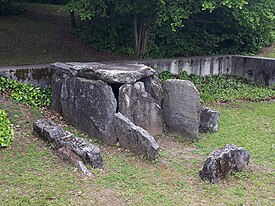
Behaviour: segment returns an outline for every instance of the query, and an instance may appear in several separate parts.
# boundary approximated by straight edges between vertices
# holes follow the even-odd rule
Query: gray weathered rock
[[[216,132],[218,129],[218,124],[220,116],[220,112],[218,111],[216,111],[206,107],[202,107],[201,109],[200,120],[200,124],[199,131],[202,132]]]
[[[40,120],[38,120],[33,124],[33,128],[34,132],[38,134],[38,136],[49,142],[54,143],[57,147],[58,149],[62,147],[69,149],[80,157],[85,163],[89,163],[91,165],[95,168],[101,168],[103,165],[103,161],[101,156],[100,149],[96,146],[85,140],[81,138],[76,137],[72,134],[71,133],[66,131],[52,122],[48,120],[44,119]]]
[[[235,146],[236,145],[229,144],[220,149],[216,149],[212,152],[204,163],[203,167],[199,173],[200,178],[204,180],[207,180],[211,182],[216,182],[221,179],[225,179],[226,175],[236,172],[241,171],[245,169],[249,162],[250,156],[248,152],[244,148]]]
[[[64,80],[62,87],[61,94],[61,102],[62,114],[66,120],[68,120],[73,126],[86,133],[92,137],[98,138],[102,140],[106,143],[112,145],[116,144],[117,140],[113,133],[113,122],[115,111],[116,113],[117,103],[114,94],[111,87],[104,82],[99,80],[89,80],[81,78],[69,78]]]
[[[116,113],[118,114],[115,114],[116,119],[115,120],[116,130],[116,134],[120,144],[123,147],[129,149],[133,152],[137,154],[143,155],[148,158],[152,159],[156,159],[158,155],[159,147],[153,136],[150,135],[147,131],[142,128],[135,125],[128,119],[120,113]]]
[[[157,103],[154,98],[145,91],[144,82],[138,82],[133,85],[129,84],[125,84],[119,88],[119,112],[126,117],[136,125],[141,127],[149,132],[153,136],[157,135],[161,135],[163,132],[163,116],[161,107]]]
[[[66,73],[73,75],[73,76],[96,80],[101,80],[108,83],[134,83],[137,81],[146,77],[154,75],[156,72],[155,70],[145,65],[139,64],[115,63],[117,64],[111,63],[105,64],[93,62],[91,63],[67,62],[69,63],[55,63],[51,65],[58,70],[62,70],[65,74]]]
[[[86,167],[81,158],[70,149],[66,147],[62,147],[57,150],[57,154],[63,159],[70,162],[72,164],[80,170],[84,174],[90,177],[94,176],[93,175],[87,167]]]
[[[195,86],[194,86],[192,82],[185,80],[169,80],[163,83],[163,89],[164,92],[163,97],[163,104],[164,120],[166,125],[169,132],[182,136],[188,139],[194,140],[198,137],[198,133],[200,122],[200,98],[199,93]]]
[[[162,99],[162,86],[160,80],[155,76],[149,76],[151,77],[147,77],[141,80],[144,84],[146,92],[150,94],[156,101],[159,105],[161,105]]]

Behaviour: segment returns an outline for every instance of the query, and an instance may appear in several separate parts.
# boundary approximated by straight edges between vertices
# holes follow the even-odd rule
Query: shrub
[[[10,121],[8,119],[5,111],[1,110],[0,111],[0,147],[5,147],[9,146],[13,138],[13,131],[11,127]]]
[[[9,96],[13,99],[19,102],[26,103],[31,106],[34,107],[40,107],[49,106],[51,103],[51,88],[49,87],[45,89],[42,89],[38,87],[34,87],[33,85],[29,84],[29,85],[9,79],[5,77],[0,77],[0,93],[4,93]]]

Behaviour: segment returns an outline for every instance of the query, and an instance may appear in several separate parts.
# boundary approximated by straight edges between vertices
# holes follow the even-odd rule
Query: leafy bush
[[[9,146],[13,138],[13,131],[11,127],[10,121],[8,119],[5,111],[1,110],[0,111],[0,147],[5,147]]]
[[[34,87],[33,85],[29,84],[29,85],[9,79],[5,77],[0,77],[0,92],[6,94],[16,101],[26,103],[31,106],[36,107],[40,107],[49,106],[51,103],[51,88],[49,87],[45,89],[42,89],[38,87]]]
[[[96,1],[76,0],[70,0],[68,5],[69,11],[75,11],[85,23],[81,25],[77,32],[82,39],[94,48],[100,50],[114,52],[123,52],[131,55],[136,51],[139,57],[149,58],[155,58],[181,56],[208,55],[219,54],[254,54],[258,52],[260,48],[272,44],[275,40],[275,7],[274,0],[244,0],[240,1],[234,0],[226,0],[218,1],[214,0],[190,1],[186,0],[170,1],[166,0],[152,1],[138,1],[134,3],[129,1],[114,1],[100,0]],[[146,48],[140,55],[137,50],[137,44],[143,41],[146,42]],[[146,32],[140,39],[138,34],[142,34],[144,27]],[[136,17],[138,24],[134,24]]]
[[[227,75],[216,75],[202,76],[193,74],[189,75],[184,71],[180,73],[179,79],[192,81],[200,92],[201,101],[202,103],[213,102],[219,102],[232,101],[237,99],[257,101],[270,98],[275,96],[275,91],[273,87],[265,87],[262,82],[256,83],[243,78],[237,76]],[[158,75],[162,82],[167,81],[165,80],[169,79],[177,78],[167,71]]]

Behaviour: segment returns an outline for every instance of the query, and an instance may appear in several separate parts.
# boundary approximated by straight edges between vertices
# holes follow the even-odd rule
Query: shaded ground
[[[258,55],[260,56],[267,57],[275,58],[275,43],[270,46],[262,49]]]
[[[32,122],[37,119],[43,117],[51,118],[77,135],[87,138],[66,124],[61,117],[48,110],[36,111],[27,106],[19,104],[7,99],[0,98],[0,108],[6,110],[15,130],[15,139],[10,148],[0,149],[0,205],[126,205],[268,205],[272,205],[274,201],[275,152],[274,148],[275,138],[275,101],[256,103],[238,103],[216,106],[221,112],[220,128],[218,133],[200,135],[200,140],[194,143],[186,142],[178,137],[164,136],[156,138],[161,147],[160,158],[156,161],[148,161],[131,153],[119,147],[112,147],[106,146],[96,140],[92,140],[93,143],[99,145],[102,151],[105,164],[103,170],[92,170],[94,177],[89,179],[67,163],[60,160],[53,152],[50,146],[39,139],[32,133]],[[249,170],[228,178],[218,184],[212,184],[201,181],[198,177],[198,172],[208,153],[215,148],[222,146],[227,143],[233,143],[246,148],[252,155],[251,165]]]
[[[59,61],[89,61],[112,60],[117,60],[131,58],[124,55],[118,55],[105,52],[101,52],[95,51],[83,43],[81,41],[76,35],[74,35],[70,27],[70,19],[69,14],[60,11],[61,6],[51,5],[43,5],[30,4],[28,7],[27,12],[20,16],[10,16],[0,17],[0,66],[9,65],[43,64]]]

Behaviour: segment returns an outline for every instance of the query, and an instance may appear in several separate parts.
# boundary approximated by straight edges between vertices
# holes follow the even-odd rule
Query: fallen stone
[[[164,121],[166,125],[168,131],[172,133],[183,137],[187,139],[193,140],[198,138],[198,134],[200,122],[200,97],[198,91],[192,82],[185,80],[169,80],[163,83],[163,89],[164,92],[163,97],[163,103]]]
[[[69,149],[80,157],[84,162],[89,164],[95,168],[100,168],[103,166],[103,162],[100,150],[98,147],[83,139],[78,137],[75,137],[74,135],[58,126],[54,123],[50,121],[45,119],[41,119],[34,122],[33,127],[34,132],[40,137],[47,141],[55,144],[57,148],[58,149],[64,147]]]
[[[138,82],[133,85],[129,84],[125,84],[119,88],[119,112],[126,117],[136,125],[141,127],[147,131],[153,136],[157,135],[161,135],[163,132],[163,115],[161,107],[157,103],[154,98],[145,91],[144,82]]]
[[[73,152],[72,151],[72,150],[65,147],[62,147],[57,150],[57,154],[63,159],[70,162],[72,164],[80,170],[84,174],[90,177],[94,176],[93,175],[90,171],[85,165],[79,156]]]
[[[134,83],[139,80],[149,76],[153,76],[156,72],[155,70],[145,65],[139,64],[115,63],[111,63],[105,64],[93,62],[91,63],[83,63],[77,62],[59,63],[58,62],[51,65],[57,70],[61,70],[65,73],[72,75],[76,77],[80,77],[95,80],[101,80],[108,83]]]
[[[162,99],[162,86],[160,80],[155,76],[149,76],[151,77],[147,77],[141,80],[144,84],[146,92],[152,96],[156,101],[159,105],[161,105]]]
[[[228,144],[223,147],[224,148],[219,149],[215,149],[209,156],[204,163],[203,168],[200,170],[199,175],[202,180],[207,180],[214,183],[218,181],[219,180],[223,179],[229,174],[230,174],[244,170],[248,164],[249,163],[250,155],[244,148],[240,147],[238,147],[232,144]]]
[[[220,116],[220,112],[219,111],[215,111],[211,109],[206,107],[202,107],[201,109],[200,120],[200,124],[199,131],[202,132],[216,132],[218,129],[218,124]]]
[[[64,81],[62,86],[61,95],[61,103],[62,113],[63,117],[75,127],[90,136],[103,140],[106,144],[113,145],[117,143],[117,140],[113,134],[113,121],[117,106],[117,102],[111,87],[106,83],[102,81],[98,80],[89,80],[81,78],[69,78]]]
[[[153,136],[150,135],[147,131],[142,128],[135,125],[128,119],[120,113],[116,113],[115,116],[116,134],[118,139],[121,146],[127,149],[129,149],[133,152],[140,155],[144,155],[146,157],[150,159],[156,159],[158,156],[159,146],[155,140]]]

